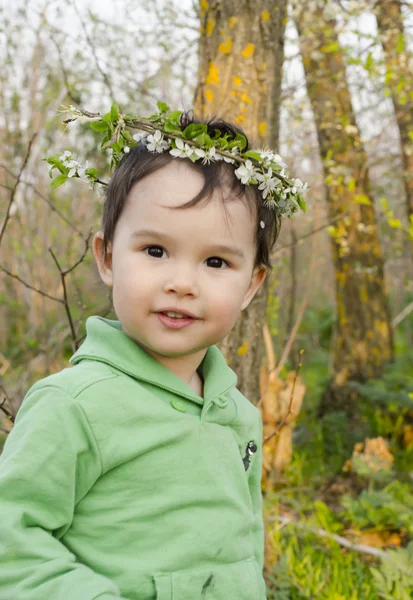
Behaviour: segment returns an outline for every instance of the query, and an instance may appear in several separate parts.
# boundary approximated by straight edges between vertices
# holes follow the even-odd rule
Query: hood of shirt
[[[86,339],[70,360],[71,364],[75,365],[84,360],[89,360],[103,362],[137,380],[146,382],[150,384],[169,391],[203,406],[202,413],[215,411],[209,411],[211,403],[220,409],[220,421],[228,422],[234,419],[237,411],[236,406],[229,393],[235,386],[237,382],[237,376],[228,366],[221,352],[215,345],[208,348],[198,370],[204,380],[203,397],[202,399],[190,386],[146,352],[142,347],[123,332],[120,321],[106,319],[102,317],[94,316],[88,318],[86,324]]]

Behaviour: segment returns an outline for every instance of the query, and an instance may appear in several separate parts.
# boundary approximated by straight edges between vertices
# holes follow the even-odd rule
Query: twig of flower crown
[[[286,165],[280,155],[268,149],[254,149],[246,151],[247,141],[244,135],[238,134],[234,137],[230,134],[215,130],[213,136],[206,125],[193,123],[183,128],[181,120],[182,112],[177,110],[173,111],[164,102],[157,102],[158,111],[149,117],[139,118],[131,114],[121,114],[117,104],[112,104],[111,110],[107,114],[93,113],[73,106],[63,107],[62,111],[71,115],[64,123],[69,123],[77,120],[89,123],[93,130],[102,135],[101,150],[111,153],[111,170],[115,169],[124,155],[141,142],[149,152],[162,153],[167,151],[176,158],[186,158],[194,162],[201,160],[205,164],[222,160],[229,164],[238,165],[234,172],[243,185],[257,185],[261,193],[265,206],[278,212],[281,217],[291,217],[300,210],[305,211],[306,207],[304,198],[308,185],[297,179],[289,178],[286,169]],[[62,153],[46,157],[44,160],[51,165],[49,174],[52,179],[54,168],[60,172],[51,183],[51,188],[57,188],[72,177],[86,178],[93,187],[108,185],[98,177],[97,169],[81,163],[67,150]],[[143,132],[131,135],[134,129]]]

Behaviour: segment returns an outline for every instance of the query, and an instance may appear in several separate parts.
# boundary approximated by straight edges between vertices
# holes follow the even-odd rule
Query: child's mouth
[[[158,312],[156,313],[159,319],[163,325],[169,328],[173,329],[177,329],[185,327],[195,322],[197,319],[193,317],[184,314],[171,311],[165,312]]]

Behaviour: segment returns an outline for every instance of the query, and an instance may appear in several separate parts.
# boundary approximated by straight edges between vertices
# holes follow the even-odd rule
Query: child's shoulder
[[[261,414],[258,408],[248,399],[235,387],[231,391],[231,395],[237,406],[238,412],[238,418],[244,419],[251,422],[255,423],[261,419]]]
[[[67,367],[56,373],[50,375],[40,380],[33,385],[28,392],[27,396],[42,389],[49,388],[54,388],[62,391],[68,396],[75,398],[80,397],[84,391],[89,390],[93,393],[93,388],[107,385],[108,380],[116,378],[120,374],[113,370],[106,364],[95,361],[88,361],[72,367]]]

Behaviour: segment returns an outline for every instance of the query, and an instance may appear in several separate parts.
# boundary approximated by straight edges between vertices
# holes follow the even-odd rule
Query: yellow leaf
[[[264,10],[261,15],[264,22],[268,21],[270,18],[270,13],[268,11]]]
[[[349,191],[354,191],[354,190],[356,186],[356,180],[353,178],[348,182],[347,187]]]
[[[238,18],[236,17],[231,17],[229,20],[229,28],[232,29],[238,22]]]
[[[254,54],[255,50],[255,45],[251,43],[248,43],[241,53],[243,58],[248,58],[252,56]]]
[[[233,81],[233,85],[236,87],[240,86],[242,83],[243,79],[237,76],[234,76]]]
[[[226,36],[226,38],[224,42],[221,42],[220,46],[219,47],[219,52],[225,55],[230,53],[232,48],[232,41],[230,37],[228,36]]]
[[[401,228],[402,226],[401,222],[399,219],[391,218],[388,221],[390,227],[395,228]]]
[[[239,356],[243,356],[247,353],[248,347],[248,341],[244,341],[244,343],[238,348],[237,353]]]
[[[205,12],[209,7],[209,2],[206,0],[200,0],[201,11]]]
[[[364,194],[354,195],[354,201],[361,204],[366,205],[371,205],[371,202],[368,196]]]

